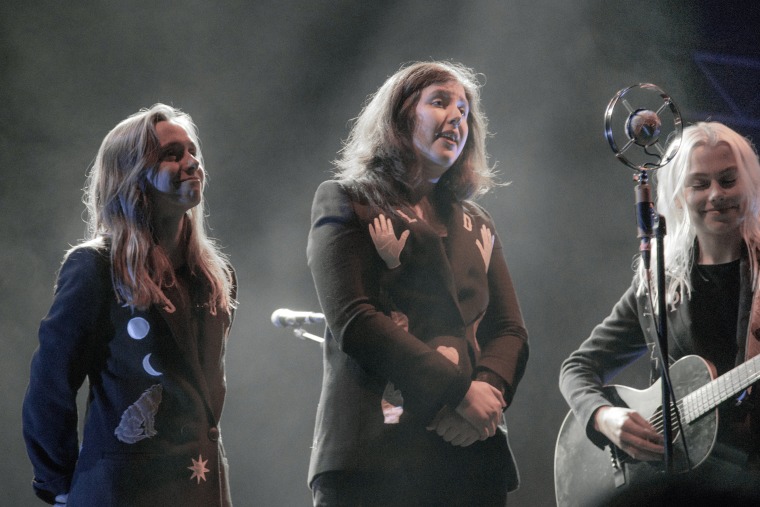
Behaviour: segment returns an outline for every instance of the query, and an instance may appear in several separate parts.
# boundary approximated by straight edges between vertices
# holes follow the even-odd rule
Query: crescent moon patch
[[[151,353],[149,353],[143,358],[142,365],[144,369],[149,375],[154,376],[161,376],[162,374],[163,373],[156,370],[152,367],[150,363],[150,359]]]

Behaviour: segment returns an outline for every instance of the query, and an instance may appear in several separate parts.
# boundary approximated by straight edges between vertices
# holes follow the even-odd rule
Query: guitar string
[[[716,384],[712,387],[708,384],[685,396],[675,404],[671,404],[670,414],[671,418],[676,415],[676,409],[687,418],[685,423],[689,423],[711,408],[724,401],[734,394],[760,379],[760,371],[753,371],[747,375],[739,375],[742,370],[747,370],[755,366],[754,361],[744,363],[725,376],[720,378]],[[663,414],[660,406],[655,414],[648,421],[661,433],[664,427]],[[737,382],[741,377],[746,377],[745,383]],[[687,402],[691,409],[684,411]],[[718,396],[710,395],[717,390]],[[725,389],[730,385],[732,389]]]

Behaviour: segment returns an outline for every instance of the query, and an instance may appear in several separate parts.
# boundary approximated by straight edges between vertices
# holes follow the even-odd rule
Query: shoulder
[[[107,245],[100,243],[89,242],[77,245],[67,251],[63,260],[61,270],[73,270],[84,274],[89,273],[94,274],[110,268],[110,249]]]
[[[357,204],[351,195],[351,192],[341,182],[334,180],[329,180],[320,184],[315,194],[312,206],[312,220],[315,224],[320,221],[327,219],[331,221],[337,220],[348,220],[356,214],[355,208]]]
[[[110,249],[106,244],[89,242],[75,246],[66,252],[59,270],[55,289],[56,293],[63,288],[90,286],[106,286],[110,288]]]
[[[314,200],[315,202],[327,200],[350,200],[349,192],[343,184],[336,180],[329,180],[321,182],[316,191]]]

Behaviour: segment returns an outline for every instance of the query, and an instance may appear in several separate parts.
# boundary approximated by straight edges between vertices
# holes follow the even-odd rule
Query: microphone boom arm
[[[313,334],[306,331],[300,327],[296,327],[292,329],[294,335],[301,339],[308,339],[320,343],[324,343],[324,338]]]

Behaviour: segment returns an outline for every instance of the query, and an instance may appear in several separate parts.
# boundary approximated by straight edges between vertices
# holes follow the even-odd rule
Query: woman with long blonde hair
[[[171,106],[157,104],[120,122],[105,136],[87,180],[86,202],[89,215],[87,239],[67,252],[58,276],[52,307],[39,328],[39,346],[32,360],[30,381],[24,403],[23,424],[27,447],[35,472],[35,494],[49,503],[79,505],[230,505],[226,460],[218,426],[225,397],[224,351],[235,308],[235,273],[218,246],[205,233],[203,199],[206,177],[197,130],[189,115]],[[81,448],[78,444],[76,395],[86,378],[90,382]]]
[[[664,449],[661,431],[634,407],[617,406],[604,386],[643,355],[651,352],[653,380],[659,375],[658,336],[653,314],[667,319],[668,357],[663,359],[682,367],[677,361],[694,354],[709,362],[712,375],[723,375],[750,359],[760,347],[760,298],[758,290],[758,258],[760,252],[760,166],[756,150],[749,140],[723,124],[716,122],[701,122],[685,127],[678,153],[656,173],[657,188],[656,209],[665,219],[667,231],[664,241],[666,309],[655,309],[656,298],[642,263],[638,262],[632,283],[610,314],[563,363],[560,375],[560,387],[578,422],[593,443],[599,447],[612,444],[639,461],[662,461]],[[722,448],[725,461],[707,460],[694,471],[710,480],[696,478],[694,484],[741,486],[746,470],[760,470],[760,405],[755,387],[754,394],[725,392],[727,401],[720,405],[716,449]],[[715,434],[705,430],[699,438],[712,439]],[[698,379],[700,371],[691,368],[689,378]],[[681,389],[697,389],[698,385],[675,386]],[[699,448],[693,440],[690,448]]]

